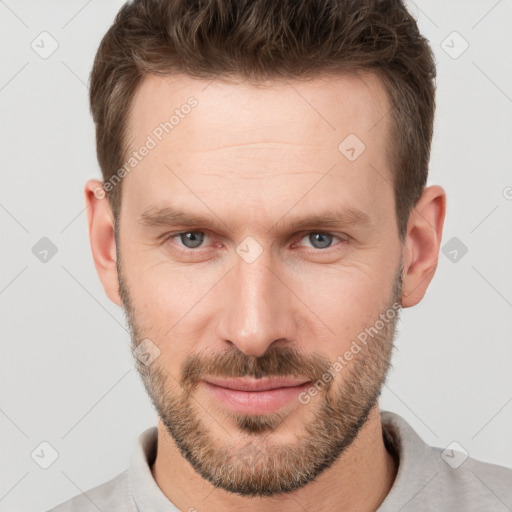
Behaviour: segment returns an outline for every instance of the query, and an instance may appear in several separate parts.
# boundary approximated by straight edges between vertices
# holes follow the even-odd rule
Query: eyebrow
[[[296,216],[291,217],[286,214],[278,221],[273,225],[270,231],[277,231],[276,226],[280,225],[289,230],[294,230],[302,228],[329,227],[369,224],[370,219],[367,213],[355,208],[347,207],[340,210],[329,210],[323,213],[308,215],[300,217]],[[170,207],[165,207],[157,208],[151,207],[144,211],[139,218],[140,223],[149,227],[169,227],[173,226],[194,227],[208,227],[215,230],[220,230],[225,229],[232,231],[220,218],[214,215],[204,215],[191,213]]]

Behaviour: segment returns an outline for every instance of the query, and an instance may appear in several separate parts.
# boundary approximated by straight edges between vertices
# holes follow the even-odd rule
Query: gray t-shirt
[[[468,512],[512,512],[512,469],[479,461],[449,447],[445,450],[427,445],[404,419],[395,413],[381,411],[384,440],[399,460],[398,472],[393,486],[377,512]],[[111,480],[71,499],[51,510],[50,512],[155,512],[179,512],[178,508],[165,496],[152,477],[151,466],[155,459],[157,444],[157,427],[152,427],[141,434],[133,452],[129,468]]]

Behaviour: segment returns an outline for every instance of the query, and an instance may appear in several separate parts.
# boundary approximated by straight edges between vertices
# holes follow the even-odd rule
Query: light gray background
[[[1,38],[0,95],[1,109],[1,163],[0,218],[2,233],[0,288],[2,338],[1,371],[1,456],[0,509],[6,511],[44,510],[125,470],[137,435],[157,421],[132,363],[122,311],[108,300],[97,277],[89,247],[82,186],[88,178],[100,176],[95,154],[93,124],[88,110],[87,83],[97,45],[122,4],[121,0],[26,1],[0,0]],[[449,197],[442,247],[455,237],[469,249],[456,263],[441,253],[437,273],[423,301],[415,308],[403,310],[394,365],[380,405],[405,417],[428,444],[444,447],[457,440],[474,458],[512,467],[512,321],[512,174],[510,166],[512,159],[512,4],[511,0],[443,1],[408,2],[436,55],[438,71],[437,115],[429,184],[441,184]],[[48,469],[41,469],[30,456],[43,440],[49,442],[60,456]],[[46,236],[59,248],[57,254],[44,264],[32,252],[33,245]],[[31,48],[32,41],[49,50],[50,40],[40,41],[43,30],[51,34],[60,47],[45,60]],[[451,32],[458,31],[470,47],[455,59],[464,42]]]

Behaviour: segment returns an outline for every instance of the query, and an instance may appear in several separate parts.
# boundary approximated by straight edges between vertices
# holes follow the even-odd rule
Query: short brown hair
[[[134,95],[146,74],[165,75],[183,73],[196,78],[234,77],[255,82],[270,79],[306,79],[325,74],[367,71],[376,73],[382,81],[391,104],[390,162],[392,166],[396,214],[400,237],[404,241],[410,212],[420,197],[427,181],[435,106],[435,63],[428,42],[419,32],[416,22],[400,0],[132,0],[122,7],[113,24],[103,38],[96,55],[90,81],[90,103],[96,130],[97,153],[104,180],[109,180],[124,163],[127,121]],[[121,186],[113,188],[108,196],[116,220],[121,199]]]

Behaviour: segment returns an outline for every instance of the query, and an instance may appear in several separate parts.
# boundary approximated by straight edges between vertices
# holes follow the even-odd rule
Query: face
[[[136,362],[160,418],[182,454],[201,476],[223,489],[244,495],[269,496],[301,488],[333,464],[354,440],[376,404],[389,367],[402,288],[401,248],[395,216],[391,172],[386,151],[388,142],[388,100],[378,80],[373,75],[347,76],[303,82],[248,84],[193,80],[187,77],[146,78],[134,99],[129,125],[129,156],[137,150],[136,163],[124,178],[117,236],[119,290],[131,330],[134,351],[148,354]],[[265,392],[230,391],[218,384],[233,376],[252,383],[279,376],[295,384]]]

